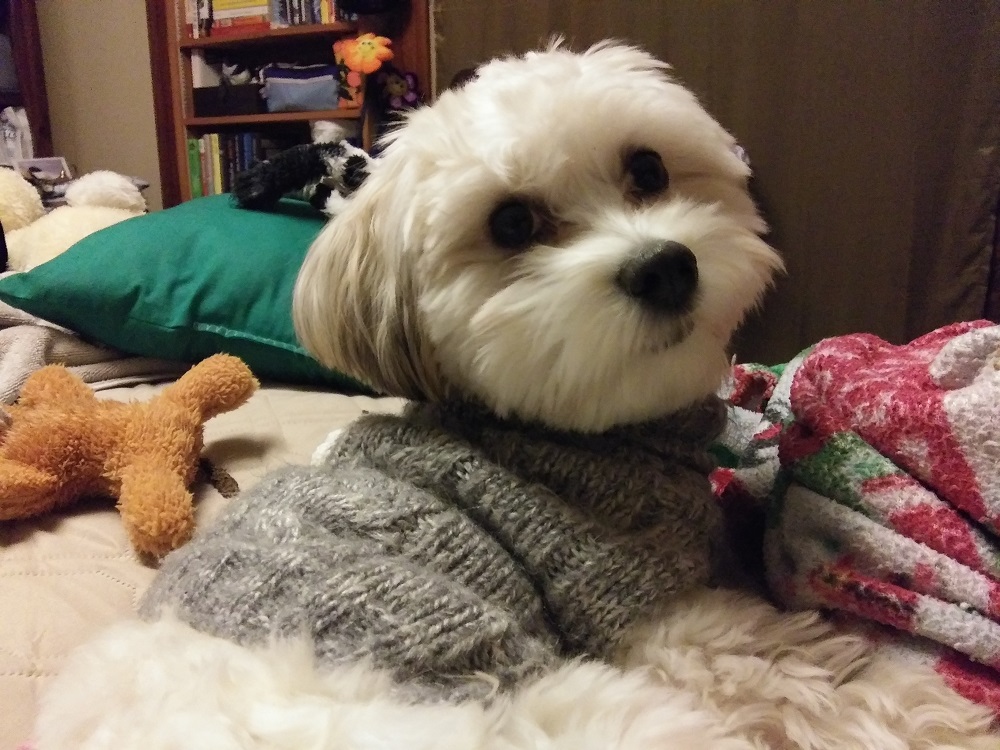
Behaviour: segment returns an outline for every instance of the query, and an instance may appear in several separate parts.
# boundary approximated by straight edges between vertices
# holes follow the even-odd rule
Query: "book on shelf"
[[[214,14],[216,18],[229,18],[245,16],[267,15],[269,4],[269,0],[211,0]]]
[[[269,17],[272,28],[278,28],[290,26],[287,4],[286,0],[270,0],[269,5]]]
[[[207,136],[202,136],[199,140],[199,152],[201,164],[201,172],[202,194],[206,196],[213,194],[214,188],[214,179],[212,175],[212,170],[211,155]]]
[[[208,145],[209,149],[213,182],[212,185],[212,194],[221,194],[223,191],[223,182],[222,159],[219,142],[219,133],[210,133]]]
[[[240,167],[239,171],[244,171],[254,164],[256,160],[255,156],[254,133],[250,132],[244,132],[239,134],[241,139],[240,160]]]
[[[344,18],[338,13],[335,0],[270,0],[268,16],[272,27],[284,27],[300,25],[327,24],[343,20],[356,20],[356,18]]]
[[[188,153],[189,182],[191,193],[191,197],[195,198],[203,196],[203,190],[201,172],[201,166],[200,139],[194,138],[188,138],[187,144]]]
[[[210,36],[225,36],[249,32],[266,30],[270,29],[270,9],[268,0],[211,0],[212,6],[212,20],[210,30]]]
[[[188,139],[189,186],[192,198],[230,192],[236,176],[260,161],[270,158],[301,141],[289,136],[275,136],[257,131],[228,131],[208,133]]]
[[[211,28],[211,37],[220,37],[233,36],[255,32],[268,31],[272,28],[268,16],[252,17],[233,19],[225,23],[214,22]]]
[[[197,9],[197,0],[184,0],[184,25],[187,36],[193,38],[197,36],[196,32],[197,18],[198,14]]]
[[[210,37],[223,37],[245,33],[299,25],[326,24],[345,21],[357,21],[356,14],[345,13],[338,9],[336,0],[184,0],[185,26],[188,36],[193,38]]]
[[[198,38],[208,35],[211,22],[211,0],[185,0],[185,20],[186,30],[189,36],[193,38]]]

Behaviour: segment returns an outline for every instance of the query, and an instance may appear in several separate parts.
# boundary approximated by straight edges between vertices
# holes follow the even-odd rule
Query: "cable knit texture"
[[[353,423],[340,437],[324,466],[290,468],[271,475],[245,494],[207,532],[167,558],[142,607],[149,618],[166,605],[194,627],[247,645],[275,635],[308,634],[322,663],[331,664],[366,658],[392,672],[415,698],[473,698],[494,684],[507,689],[568,655],[606,656],[624,628],[672,596],[708,579],[710,543],[718,518],[706,475],[711,468],[706,448],[722,427],[725,409],[714,398],[663,420],[592,435],[559,432],[495,417],[470,405],[433,406],[413,404],[400,416],[368,415]]]

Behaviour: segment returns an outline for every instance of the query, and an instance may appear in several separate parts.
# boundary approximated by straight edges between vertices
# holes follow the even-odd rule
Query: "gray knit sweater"
[[[592,435],[565,433],[494,417],[472,406],[411,405],[401,416],[368,415],[353,423],[341,437],[327,466],[290,468],[272,474],[241,496],[212,527],[166,559],[142,606],[144,616],[153,616],[166,604],[197,629],[246,644],[265,641],[270,635],[308,634],[322,663],[335,664],[366,657],[392,672],[419,697],[470,697],[486,683],[468,676],[485,672],[507,689],[569,655],[607,656],[623,629],[673,595],[708,579],[710,540],[718,518],[706,476],[710,467],[706,448],[722,427],[724,410],[715,398],[660,421]]]

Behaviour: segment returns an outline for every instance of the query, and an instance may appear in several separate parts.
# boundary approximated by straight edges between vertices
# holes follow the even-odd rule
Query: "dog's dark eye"
[[[661,192],[667,188],[669,183],[669,176],[660,157],[656,152],[646,149],[642,149],[633,152],[627,157],[625,166],[633,190],[639,195],[651,195]]]
[[[511,199],[500,204],[492,213],[489,220],[490,233],[495,243],[500,247],[513,250],[521,249],[528,245],[534,237],[539,227],[538,219],[535,211],[527,202],[517,199]]]

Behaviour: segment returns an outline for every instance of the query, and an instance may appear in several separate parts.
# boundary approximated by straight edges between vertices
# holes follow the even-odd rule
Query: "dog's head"
[[[579,55],[558,47],[489,63],[460,89],[444,92],[435,104],[415,111],[392,136],[364,185],[316,239],[302,267],[295,290],[294,317],[299,339],[320,361],[394,395],[438,400],[455,396],[476,397],[499,414],[540,421],[554,427],[591,431],[662,416],[714,392],[727,371],[729,336],[765,290],[781,260],[758,236],[766,229],[747,191],[748,168],[736,153],[734,139],[706,113],[690,92],[670,79],[667,66],[635,48],[606,42]]]

